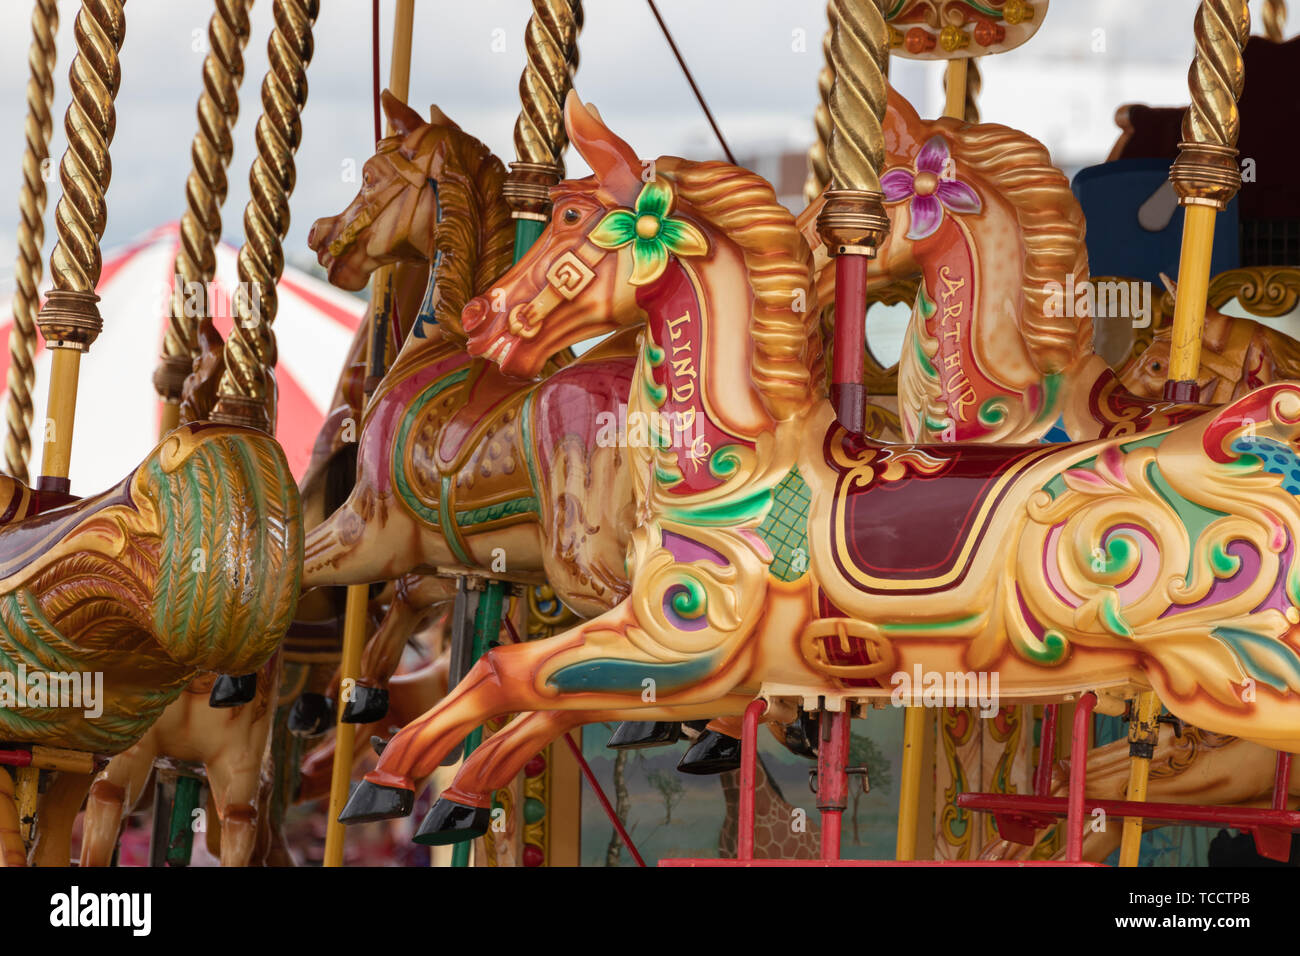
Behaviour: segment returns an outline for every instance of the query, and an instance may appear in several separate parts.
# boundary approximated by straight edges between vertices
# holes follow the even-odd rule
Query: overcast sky
[[[1103,159],[1115,139],[1114,108],[1133,100],[1164,104],[1185,102],[1195,0],[1055,0],[1038,35],[1022,49],[984,61],[983,117],[1021,127],[1047,142],[1061,164],[1073,168]],[[807,146],[825,23],[825,0],[657,0],[735,152]],[[129,0],[105,245],[116,245],[182,213],[199,80],[211,0]],[[512,130],[519,106],[517,88],[523,61],[522,34],[532,5],[526,0],[417,0],[411,103],[423,112],[432,101],[507,160],[513,159]],[[643,0],[588,0],[577,88],[644,155],[674,154],[703,158],[717,155],[717,146]],[[370,3],[365,0],[323,0],[316,36],[287,254],[300,259],[311,221],[342,209],[357,189],[341,175],[347,161],[361,161],[371,153]],[[0,35],[0,130],[0,184],[9,182],[10,200],[0,191],[0,275],[11,272],[20,175],[29,0],[2,0],[9,19]],[[240,242],[261,80],[266,68],[272,1],[256,0],[224,231],[229,241]],[[53,156],[61,156],[76,1],[61,0]],[[942,106],[936,65],[895,61],[895,84],[927,114]],[[393,0],[383,0],[385,79]],[[585,172],[579,161],[570,160],[570,171]]]

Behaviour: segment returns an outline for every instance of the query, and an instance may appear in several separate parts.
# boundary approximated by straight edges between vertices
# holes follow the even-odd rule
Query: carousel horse
[[[1096,291],[1089,286],[1083,215],[1064,175],[1053,165],[1046,148],[1026,134],[996,124],[975,125],[949,119],[924,122],[906,100],[891,90],[886,117],[886,170],[881,179],[892,227],[869,268],[868,288],[919,274],[922,279],[899,366],[899,409],[905,432],[911,439],[980,442],[1081,440],[1148,432],[1204,411],[1202,407],[1177,405],[1160,400],[1169,354],[1167,331],[1119,378],[1091,348]],[[1202,401],[1226,403],[1276,379],[1300,377],[1300,344],[1251,320],[1233,319],[1209,309],[1199,375]],[[1191,764],[1173,760],[1171,773],[1151,778],[1148,800],[1193,800],[1194,780],[1224,771],[1214,769],[1229,751],[1201,747],[1195,756],[1208,764],[1182,781],[1177,774]],[[1276,757],[1270,749],[1244,742],[1229,752],[1246,774],[1271,773]],[[814,228],[820,200],[799,216],[802,231],[823,265],[826,255]],[[818,296],[833,294],[834,268],[819,268]],[[1158,749],[1157,764],[1172,756]]]
[[[389,580],[415,572],[449,575],[471,569],[530,584],[548,580],[573,610],[590,615],[612,607],[628,593],[623,563],[632,497],[619,441],[597,442],[596,414],[607,409],[616,414],[630,382],[635,347],[630,334],[606,343],[540,383],[516,381],[466,352],[459,312],[472,295],[485,293],[510,262],[514,225],[501,193],[505,167],[481,144],[434,110],[431,123],[388,95],[383,105],[397,131],[366,164],[361,192],[341,215],[317,221],[308,238],[334,285],[359,289],[379,266],[405,260],[437,264],[431,318],[420,320],[367,405],[359,434],[356,484],[346,502],[308,535],[304,579],[306,588]]]
[[[868,289],[919,275],[921,281],[898,370],[899,412],[907,441],[1013,442],[1087,440],[1161,428],[1185,420],[1202,410],[1132,396],[1092,347],[1097,291],[1089,282],[1083,215],[1064,175],[1052,164],[1046,148],[1027,134],[996,124],[968,124],[955,119],[922,120],[910,104],[891,88],[885,120],[886,169],[881,180],[891,227],[868,268]],[[818,295],[828,297],[835,281],[814,223],[823,203],[820,198],[799,216],[802,229],[819,260]],[[1117,311],[1136,312],[1138,294],[1108,289],[1103,299]],[[1106,321],[1132,321],[1126,314]]]
[[[1221,404],[1238,399],[1249,391],[1275,381],[1300,380],[1300,341],[1252,319],[1228,316],[1215,309],[1209,309],[1205,319],[1202,357],[1196,381],[1199,391],[1199,401],[1208,404]],[[1170,359],[1171,327],[1156,331],[1151,346],[1117,372],[1124,387],[1139,397],[1153,399],[1161,395]]]
[[[31,516],[31,491],[8,479],[10,519],[0,530],[0,721],[0,740],[112,755],[133,747],[200,671],[245,673],[259,668],[271,658],[292,617],[298,592],[303,540],[298,499],[283,452],[271,438],[252,429],[196,424],[172,431],[120,484],[104,493]],[[55,781],[61,810],[74,812],[89,779],[76,773]],[[97,703],[71,707],[63,696],[92,676],[104,685]],[[3,853],[12,863],[23,847],[9,840]],[[0,820],[13,805],[0,795]]]
[[[1272,752],[1237,737],[1213,733],[1186,726],[1180,736],[1167,724],[1162,724],[1150,771],[1148,799],[1163,802],[1268,808],[1271,804],[1276,767]],[[1101,800],[1125,800],[1131,764],[1128,740],[1118,740],[1089,752],[1086,798]],[[1123,828],[1116,823],[1101,829],[1085,828],[1082,859],[1093,862],[1105,861],[1120,844]],[[1036,848],[1000,839],[982,850],[981,859],[1029,859]],[[1066,796],[1069,776],[1068,760],[1061,760],[1053,770],[1051,796]],[[1291,795],[1300,794],[1300,767],[1292,767],[1289,788]],[[1147,821],[1147,830],[1163,825],[1157,822]],[[1062,849],[1053,858],[1064,859],[1066,850]]]
[[[1176,715],[1212,732],[1235,734],[1265,746],[1300,750],[1300,655],[1289,642],[1300,616],[1300,570],[1293,551],[1300,524],[1300,386],[1270,385],[1226,407],[1147,434],[1063,445],[884,445],[846,433],[827,403],[816,309],[812,254],[764,179],[726,163],[661,158],[648,166],[571,93],[564,108],[569,137],[596,176],[559,185],[550,224],[529,251],[461,316],[471,347],[513,376],[535,376],[553,351],[598,332],[640,326],[642,335],[628,411],[659,416],[653,443],[629,451],[638,519],[629,547],[630,596],[615,608],[552,638],[492,648],[444,700],[393,738],[340,817],[353,823],[410,813],[413,778],[427,774],[473,728],[502,713],[520,715],[469,757],[419,829],[417,840],[433,843],[470,839],[488,826],[490,796],[545,744],[574,726],[599,720],[690,718],[739,713],[756,695],[805,701],[889,698],[891,673],[997,674],[1000,700],[1017,704],[1094,690],[1111,706],[1137,691],[1153,688]],[[938,284],[934,293],[941,308],[955,303],[961,287]]]
[[[222,866],[247,866],[254,862],[254,852],[260,816],[272,781],[263,764],[275,711],[273,694],[279,684],[280,656],[277,652],[260,672],[254,701],[234,708],[212,708],[208,702],[215,675],[205,675],[192,682],[134,746],[113,758],[92,783],[85,809],[79,865],[86,867],[111,865],[122,823],[144,798],[158,757],[203,765],[220,826],[220,858]]]
[[[362,190],[342,214],[317,221],[308,237],[332,283],[346,289],[362,289],[375,269],[388,264],[429,266],[436,262],[436,286],[397,361],[381,384],[363,421],[358,482],[347,504],[308,534],[306,586],[391,578],[413,569],[486,568],[497,549],[507,557],[506,570],[534,583],[542,572],[569,608],[586,617],[606,610],[627,594],[624,560],[632,497],[619,443],[648,436],[643,424],[620,413],[632,374],[633,336],[618,335],[535,387],[526,388],[465,353],[459,313],[471,296],[484,292],[507,265],[513,242],[508,208],[501,199],[502,166],[488,151],[433,106],[430,123],[386,92],[382,106],[397,132],[365,165]],[[363,711],[370,718],[382,712],[382,674],[399,656],[404,632],[386,619],[364,654],[369,665],[357,688],[358,698],[379,702]],[[450,594],[451,577],[433,575],[414,586],[406,576],[389,614],[420,613]],[[739,726],[720,723],[695,750],[687,767],[710,767]],[[486,507],[456,509],[466,496]]]

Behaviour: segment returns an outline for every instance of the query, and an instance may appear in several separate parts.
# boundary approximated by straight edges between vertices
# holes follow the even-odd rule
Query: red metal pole
[[[836,285],[832,380],[830,397],[839,423],[849,432],[859,436],[864,432],[866,388],[863,383],[864,369],[867,256],[860,254],[840,253],[835,257]]]
[[[755,836],[755,795],[757,772],[757,737],[760,718],[768,706],[763,699],[754,699],[744,711],[743,723],[738,816],[737,859],[747,861],[753,860]]]
[[[1056,752],[1057,726],[1059,711],[1059,704],[1049,704],[1044,707],[1040,736],[1039,759],[1035,775],[1035,793],[1039,796],[1048,796],[1050,792],[1052,771]]]
[[[848,758],[851,716],[847,709],[839,712],[822,711],[820,741],[818,752],[818,808],[821,813],[822,831],[821,838],[822,860],[840,860],[842,815],[847,805],[847,778],[846,769]]]
[[[1067,862],[1082,862],[1083,834],[1085,811],[1084,801],[1086,785],[1088,741],[1091,717],[1098,699],[1094,693],[1088,692],[1079,699],[1074,718],[1071,752],[1067,824]]]
[[[1279,751],[1277,755],[1272,804],[1272,810],[1287,810],[1289,790],[1289,783],[1291,774],[1292,754],[1288,752]]]

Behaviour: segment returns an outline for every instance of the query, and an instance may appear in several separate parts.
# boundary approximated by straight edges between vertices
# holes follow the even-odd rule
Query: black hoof
[[[606,745],[609,749],[638,749],[669,745],[677,742],[681,735],[681,725],[676,722],[641,722],[625,721],[616,728]]]
[[[358,684],[354,689],[352,699],[345,704],[342,720],[349,723],[364,724],[378,721],[387,714],[389,706],[389,694],[387,690]]]
[[[314,736],[325,732],[333,725],[335,710],[333,702],[323,695],[308,692],[300,695],[293,703],[287,721],[288,730],[296,736]]]
[[[783,741],[785,747],[792,753],[798,756],[813,758],[817,758],[818,730],[817,720],[807,713],[801,713],[799,718],[795,721],[785,725]]]
[[[697,775],[712,775],[739,769],[741,762],[741,741],[712,730],[705,730],[698,737],[679,762],[676,769],[680,772]]]
[[[433,805],[413,838],[414,843],[429,846],[439,846],[469,841],[486,833],[490,823],[490,809],[460,804],[440,797]]]
[[[342,824],[355,824],[408,816],[412,811],[415,795],[413,790],[377,785],[364,780],[354,788],[348,801],[338,819]]]
[[[229,708],[249,703],[255,698],[257,689],[257,674],[250,674],[235,677],[224,675],[218,677],[210,692],[209,705],[215,708]]]

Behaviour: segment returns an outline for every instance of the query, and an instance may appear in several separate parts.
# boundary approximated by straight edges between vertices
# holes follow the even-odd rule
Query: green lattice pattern
[[[811,500],[810,490],[796,466],[783,478],[774,491],[772,507],[756,531],[775,555],[768,572],[781,581],[794,581],[807,572],[808,562],[807,518]]]

